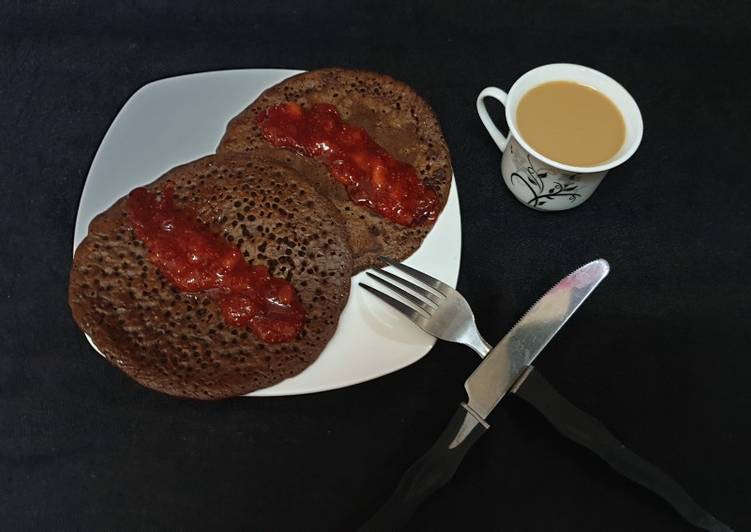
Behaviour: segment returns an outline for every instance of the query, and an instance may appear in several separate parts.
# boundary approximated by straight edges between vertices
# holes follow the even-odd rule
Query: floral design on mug
[[[535,207],[542,206],[550,200],[560,197],[567,197],[572,204],[576,199],[581,197],[580,193],[576,192],[580,185],[575,182],[579,174],[573,174],[568,177],[569,182],[562,182],[556,179],[553,183],[546,183],[545,179],[551,175],[550,169],[535,169],[529,154],[527,154],[527,159],[528,165],[526,168],[527,176],[523,175],[518,172],[513,172],[510,176],[510,182],[513,183],[517,180],[524,184],[532,194],[532,198],[526,204]],[[510,145],[511,151],[513,154],[513,145]]]

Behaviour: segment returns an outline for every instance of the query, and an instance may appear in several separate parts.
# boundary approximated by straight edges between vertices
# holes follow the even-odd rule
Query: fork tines
[[[365,272],[368,276],[386,287],[422,311],[422,313],[410,306],[383,292],[363,283],[359,283],[359,285],[415,322],[423,321],[426,317],[430,317],[433,312],[451,289],[439,280],[403,264],[394,261],[386,257],[380,257],[381,260],[409,276],[413,279],[428,286],[432,291],[422,287],[402,277],[380,268],[373,268],[380,276],[370,272]],[[397,283],[407,288],[410,292],[394,284]]]
[[[380,259],[387,264],[420,281],[442,295],[447,296],[453,290],[451,287],[437,279],[409,266],[399,263],[387,257],[379,256]]]

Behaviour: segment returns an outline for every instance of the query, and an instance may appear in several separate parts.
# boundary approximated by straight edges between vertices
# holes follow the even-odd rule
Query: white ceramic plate
[[[152,181],[173,167],[214,152],[229,120],[243,109],[264,90],[299,71],[275,69],[249,69],[211,72],[187,75],[160,80],[142,87],[125,104],[106,133],[92,163],[81,197],[74,235],[74,249],[85,237],[91,220],[135,187]],[[352,279],[352,290],[335,335],[316,361],[300,374],[271,387],[254,392],[250,396],[278,396],[317,392],[357,384],[400,369],[418,360],[431,349],[435,341],[403,317],[357,286],[357,282],[364,279],[363,271]],[[448,202],[434,227],[418,251],[405,262],[455,286],[459,271],[461,246],[461,222],[456,185],[453,180]]]

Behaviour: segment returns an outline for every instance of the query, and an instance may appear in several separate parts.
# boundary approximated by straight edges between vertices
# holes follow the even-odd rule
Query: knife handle
[[[698,505],[679,484],[659,469],[631,451],[609,432],[601,422],[576,407],[567,400],[537,371],[531,367],[522,383],[513,389],[514,393],[532,405],[564,436],[594,452],[620,474],[650,490],[664,499],[687,521],[697,527],[714,532],[733,532],[730,528],[715,518]]]
[[[446,484],[453,476],[467,452],[470,448],[490,426],[464,403],[462,403],[444,431],[434,445],[406,471],[392,495],[373,517],[360,528],[358,532],[377,532],[401,530],[407,524],[417,508],[431,494]]]

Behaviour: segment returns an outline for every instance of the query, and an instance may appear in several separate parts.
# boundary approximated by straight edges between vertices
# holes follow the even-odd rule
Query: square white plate
[[[85,237],[92,219],[134,188],[152,181],[173,167],[214,152],[229,120],[241,111],[265,89],[300,71],[276,69],[248,69],[210,72],[173,77],[153,82],[139,89],[125,104],[106,133],[92,163],[81,197],[74,235],[74,249]],[[357,286],[357,282],[366,279],[363,272],[352,278],[352,290],[334,336],[317,360],[300,374],[271,387],[254,392],[249,396],[279,396],[317,392],[357,384],[400,369],[418,360],[433,347],[435,340],[392,309]],[[452,188],[445,208],[421,248],[404,262],[455,287],[460,265],[461,245],[461,222],[456,184],[452,177]]]

